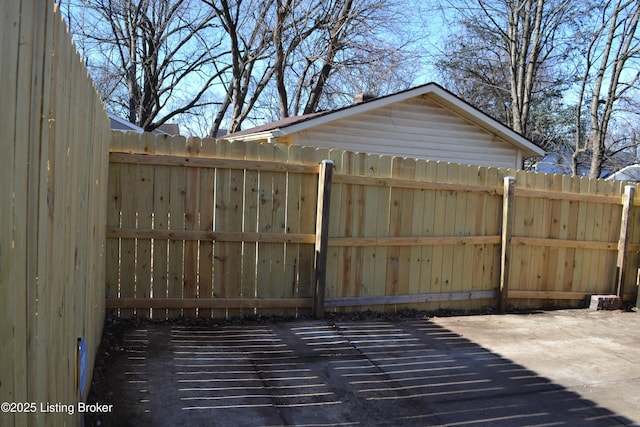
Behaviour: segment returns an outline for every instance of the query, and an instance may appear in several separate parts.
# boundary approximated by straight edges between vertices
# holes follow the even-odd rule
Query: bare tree
[[[478,89],[501,100],[494,106],[493,111],[517,132],[528,136],[532,106],[535,102],[535,98],[555,90],[564,83],[563,76],[556,67],[558,59],[565,57],[570,46],[562,40],[566,33],[566,24],[570,22],[573,13],[568,0],[463,0],[459,1],[447,1],[444,8],[455,11],[454,16],[463,33],[453,37],[453,53],[450,49],[445,54],[454,57],[440,61],[440,67],[450,73],[457,73],[473,78],[467,84],[469,93]]]
[[[228,60],[231,65],[230,71],[223,79],[219,79],[226,96],[215,118],[211,133],[215,134],[226,119],[229,124],[229,133],[240,129],[243,122],[259,111],[272,109],[277,103],[277,117],[281,118],[315,111],[323,106],[334,106],[338,103],[330,98],[334,95],[350,92],[349,99],[356,91],[362,91],[363,84],[375,82],[383,89],[379,82],[387,82],[389,87],[408,86],[413,79],[415,69],[404,41],[395,45],[385,41],[382,33],[396,22],[394,18],[400,16],[398,5],[392,2],[380,0],[368,0],[356,2],[349,0],[310,0],[306,1],[280,0],[259,1],[255,0],[201,0],[213,10],[226,34],[231,52]],[[352,76],[361,77],[356,81]]]
[[[590,99],[590,134],[589,143],[593,149],[589,176],[595,178],[600,177],[603,164],[607,156],[607,148],[606,144],[609,127],[617,105],[631,89],[636,88],[640,78],[640,73],[637,68],[640,57],[640,41],[638,31],[638,21],[640,17],[640,3],[636,0],[617,0],[615,1],[597,2],[595,10],[599,12],[591,38],[587,38],[584,72],[579,93],[579,109],[584,99]],[[576,170],[576,160],[579,154],[589,147],[580,145],[581,126],[576,127],[576,146],[574,158],[574,174]]]
[[[337,107],[351,101],[354,93],[367,92],[379,95],[408,87],[415,80],[418,58],[409,46],[420,42],[418,35],[405,29],[410,28],[407,3],[381,0],[353,1],[349,0],[320,1],[315,22],[316,30],[308,33],[298,49],[290,54],[288,90],[290,94],[289,113],[294,114],[307,114],[321,109]]]
[[[224,53],[221,48],[223,42],[216,35],[211,14],[199,7],[195,0],[87,0],[73,6],[69,4],[68,15],[76,14],[75,25],[76,40],[80,39],[79,45],[84,48],[88,67],[110,110],[117,113],[124,113],[128,120],[148,130],[152,130],[178,115],[203,104],[203,97],[213,81],[225,68],[213,69],[213,62]]]
[[[231,105],[231,115],[228,131],[233,132],[240,130],[242,122],[246,119],[274,72],[273,65],[268,62],[273,53],[272,38],[268,20],[275,0],[260,1],[256,0],[219,0],[215,1],[201,0],[211,8],[225,33],[226,41],[230,47],[230,74],[219,80],[226,94],[216,117],[211,131],[211,135],[216,135],[228,109]]]
[[[226,124],[230,132],[239,131],[246,120],[255,123],[276,116],[281,118],[344,105],[357,92],[374,92],[380,94],[410,86],[414,79],[417,59],[407,47],[420,41],[396,27],[409,28],[402,2],[382,0],[190,0],[67,0],[67,13],[73,22],[72,29],[88,63],[90,71],[110,110],[124,116],[147,130],[152,130],[170,119],[199,121],[193,128],[200,128],[204,122],[193,115],[209,114],[213,119],[209,133],[215,135]]]

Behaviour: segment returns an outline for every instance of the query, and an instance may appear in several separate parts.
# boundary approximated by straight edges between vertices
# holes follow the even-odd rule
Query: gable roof
[[[338,109],[287,118],[263,125],[229,134],[221,138],[229,140],[256,140],[282,137],[336,120],[341,119],[423,95],[427,95],[451,111],[491,133],[496,134],[520,149],[540,156],[544,155],[544,150],[520,134],[472,106],[452,93],[435,83],[429,83],[392,94],[367,100]]]

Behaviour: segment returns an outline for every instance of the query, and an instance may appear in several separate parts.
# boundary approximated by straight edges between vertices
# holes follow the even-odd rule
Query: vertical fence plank
[[[364,187],[360,185],[343,185],[341,191],[341,202],[345,207],[344,215],[335,219],[340,221],[341,236],[348,237],[362,236],[362,219],[364,204],[362,192]],[[338,274],[340,286],[337,292],[339,296],[359,296],[362,283],[361,267],[362,263],[362,252],[360,247],[338,247],[338,255],[343,261]],[[344,152],[342,158],[342,171],[350,175],[364,175],[364,156],[358,153]]]
[[[329,246],[327,254],[326,286],[325,293],[326,297],[338,297],[342,295],[342,287],[346,285],[342,281],[342,272],[344,269],[344,247],[338,246]],[[347,207],[343,195],[344,184],[340,183],[332,184],[331,200],[331,204],[334,208],[335,212],[340,212],[340,215],[335,215],[335,220],[329,222],[329,235],[332,237],[344,237],[344,219]],[[342,150],[316,150],[314,160],[318,165],[324,160],[329,159],[334,163],[334,173],[344,173],[343,164],[343,155]],[[314,190],[317,198],[317,176],[314,183]],[[332,310],[340,311],[345,309],[339,308],[333,308]],[[324,158],[319,157],[324,154]],[[315,290],[315,280],[314,285]]]
[[[233,169],[229,172],[228,181],[229,188],[226,192],[227,198],[225,201],[227,212],[227,223],[228,231],[235,232],[242,232],[242,227],[244,204],[244,170]],[[237,298],[242,297],[242,288],[241,284],[242,276],[242,242],[227,242],[227,259],[226,263],[227,285],[227,296]],[[230,143],[228,152],[229,158],[236,159],[245,159],[245,143],[242,141],[235,141]],[[242,314],[242,309],[229,309],[227,315],[231,317],[236,317]],[[282,190],[283,197],[286,197],[286,191]]]
[[[114,228],[121,228],[121,203],[122,195],[121,164],[112,162],[109,166],[109,173],[107,215],[107,227]],[[120,248],[121,240],[117,238],[111,238],[107,240],[105,257],[106,267],[106,291],[107,297],[118,297],[120,286],[120,272],[122,266],[120,260]],[[111,151],[116,152],[122,151],[124,134],[121,132],[113,132],[111,139]]]
[[[337,267],[335,289],[331,289],[328,294],[339,296],[351,295],[351,283],[350,283],[352,267],[352,248],[347,246],[341,246],[335,249],[337,257]],[[352,197],[352,193],[354,186],[350,184],[340,184],[339,198],[340,202],[343,207],[342,214],[335,220],[338,224],[339,236],[344,237],[353,237],[351,226],[355,208]],[[355,153],[335,150],[331,153],[341,157],[336,163],[336,167],[339,167],[343,174],[354,175],[354,170],[353,157]],[[344,311],[343,307],[338,310]]]
[[[268,243],[258,243],[257,290],[257,296],[263,298],[273,297],[275,293],[274,287],[279,285],[272,282],[276,275],[272,274],[277,258],[278,244]],[[274,211],[278,208],[274,206],[274,172],[260,171],[259,180],[260,185],[259,194],[258,232],[265,233],[269,233],[273,231],[274,227]],[[260,160],[274,161],[274,148],[272,144],[260,144],[259,149],[259,156]],[[256,312],[264,314],[270,314],[274,312],[272,311],[261,309]]]
[[[564,269],[564,263],[566,252],[565,248],[552,247],[547,249],[546,267],[539,273],[543,276],[542,285],[544,290],[552,292],[562,290],[562,285],[556,281],[558,272]],[[565,200],[552,200],[550,204],[550,216],[546,237],[553,239],[566,239],[566,216],[568,212]],[[546,189],[553,191],[562,191],[562,175],[549,175]],[[549,306],[557,306],[557,304],[562,304],[562,301],[555,301],[551,300],[546,302]]]
[[[32,186],[39,183],[39,176],[29,175],[35,171],[29,166],[39,164],[40,159],[34,157],[41,144],[38,140],[29,138],[30,92],[32,77],[37,78],[36,70],[32,66],[34,43],[34,26],[38,16],[33,3],[23,1],[20,6],[20,17],[8,25],[20,24],[15,43],[10,49],[19,52],[12,64],[17,74],[10,73],[11,80],[8,84],[16,86],[17,96],[11,100],[16,112],[9,112],[9,117],[15,118],[15,125],[8,128],[12,130],[14,171],[12,192],[7,195],[12,202],[11,243],[7,250],[12,252],[13,273],[10,282],[3,286],[15,287],[12,303],[17,307],[9,310],[17,316],[12,320],[14,343],[12,382],[16,399],[30,399],[41,398],[46,395],[57,395],[48,389],[47,378],[52,372],[46,369],[46,355],[51,352],[51,315],[44,308],[44,301],[49,302],[48,298],[41,298],[40,291],[46,295],[56,296],[61,290],[62,281],[57,277],[53,278],[53,289],[37,287],[37,276],[51,277],[51,265],[41,265],[37,256],[43,248],[38,240],[36,254],[26,243],[35,237],[36,229],[29,224],[38,224],[38,195]],[[46,236],[44,241],[51,245],[51,236],[56,230],[48,220],[42,233]],[[17,414],[15,420],[26,425],[26,414]],[[33,315],[40,310],[44,312],[41,318],[47,319],[43,322]],[[42,252],[43,260],[46,252]]]
[[[301,174],[293,172],[286,175],[287,182],[286,201],[286,233],[300,233],[301,185]],[[300,255],[301,245],[296,243],[285,244],[284,281],[284,285],[288,294],[294,297],[298,297],[302,296],[300,286]],[[287,162],[290,163],[301,163],[301,146],[291,146],[287,148]],[[283,313],[287,315],[297,314],[297,310],[288,310]]]
[[[474,264],[476,245],[471,245],[465,244],[460,247],[460,258],[463,265],[456,265],[455,269],[460,273],[454,284],[453,292],[462,292],[471,288],[472,290],[476,287],[475,283]],[[457,234],[464,236],[480,235],[476,229],[477,218],[479,210],[478,208],[480,196],[478,193],[466,192],[464,196],[466,200],[466,205],[463,214],[462,223],[457,226]],[[460,176],[464,183],[472,185],[476,185],[478,180],[478,167],[470,166],[461,167]],[[472,310],[473,301],[461,301],[457,303],[459,308],[467,310]]]
[[[152,225],[154,196],[153,191],[153,179],[154,167],[149,165],[139,165],[137,169],[137,192],[136,196],[137,204],[137,223],[136,227],[142,229],[151,229]],[[136,262],[136,290],[135,294],[137,298],[148,298],[152,295],[151,282],[151,239],[137,239]],[[153,134],[149,133],[143,133],[140,136],[139,152],[152,155],[155,150]],[[137,317],[148,318],[150,315],[150,309],[137,309]]]
[[[422,252],[427,245],[416,245],[410,247],[410,255],[408,277],[409,283],[408,294],[419,294],[421,291],[421,270],[426,260],[422,256]],[[431,209],[425,209],[425,194],[428,192],[423,189],[415,189],[413,196],[413,208],[411,214],[411,236],[427,236],[423,226],[425,217]],[[427,167],[427,161],[418,159],[415,163],[414,179],[418,181],[424,181]]]
[[[431,292],[437,293],[444,292],[447,290],[443,286],[443,273],[442,269],[444,260],[443,256],[443,246],[439,245],[433,247],[432,260],[431,281]],[[447,216],[446,208],[447,196],[446,192],[442,191],[436,191],[434,201],[434,235],[444,235],[444,231],[446,226]],[[447,178],[447,164],[442,162],[437,162],[435,169],[434,180],[442,182],[446,182]],[[433,306],[441,307],[440,302]]]
[[[547,261],[550,248],[547,246],[533,246],[531,250],[534,261],[532,264],[531,277],[530,290],[546,289],[544,281],[548,267]],[[536,199],[542,212],[542,217],[538,212],[534,221],[533,229],[534,237],[543,238],[547,236],[550,228],[552,200],[545,198],[540,199]],[[547,175],[538,175],[534,177],[534,188],[540,190],[549,189],[550,183],[550,177]],[[524,308],[534,306],[537,302],[531,299],[522,299],[518,301],[518,306]]]
[[[199,230],[206,231],[213,231],[214,209],[214,197],[215,169],[211,168],[200,168],[199,183],[199,195],[200,199],[199,204]],[[214,243],[210,240],[201,240],[199,243],[199,263],[198,298],[213,298],[213,251]],[[212,138],[204,138],[201,144],[201,156],[209,158],[215,157],[216,151],[216,141]],[[212,309],[198,308],[198,316],[205,318],[212,316]]]
[[[251,233],[258,231],[258,218],[260,198],[259,171],[245,170],[244,195],[243,226],[243,232]],[[246,298],[253,298],[257,297],[257,257],[258,243],[250,242],[243,242],[242,257],[243,262],[242,269],[242,276],[241,295]],[[255,160],[259,159],[259,143],[255,142],[247,142],[245,150],[245,158],[248,160]],[[255,314],[255,310],[251,308],[243,310],[243,314]]]
[[[509,272],[511,260],[511,238],[513,229],[514,215],[514,191],[515,177],[505,177],[504,182],[503,208],[502,219],[501,248],[501,269],[499,311],[503,312],[507,309],[508,303],[509,279]]]
[[[613,274],[611,280],[604,280],[603,269],[606,262],[606,253],[599,250],[592,250],[592,260],[589,270],[588,279],[592,285],[595,285],[599,292],[596,293],[609,293],[613,292]],[[604,230],[606,221],[608,220],[607,210],[604,204],[594,203],[591,210],[593,214],[590,222],[592,231],[590,240],[599,241],[605,236]],[[599,180],[589,179],[589,189],[592,193],[603,195],[606,193],[604,185]]]
[[[317,186],[318,174],[303,174],[300,178],[300,226],[301,232],[315,234],[317,202]],[[315,274],[314,270],[315,256],[315,248],[313,244],[300,246],[299,270],[300,278],[300,292],[302,297],[312,297],[315,289]],[[328,158],[328,152],[307,147],[301,147],[301,161],[306,164],[315,165],[319,166],[321,161]]]
[[[215,173],[214,220],[214,230],[218,232],[224,232],[229,231],[229,196],[231,170],[224,168],[216,168]],[[231,295],[229,287],[233,285],[228,281],[230,277],[228,270],[229,248],[229,242],[221,241],[214,242],[213,269],[213,278],[214,296],[220,298],[227,298]],[[229,142],[225,140],[218,140],[216,143],[216,153],[218,158],[225,158],[229,157]],[[229,311],[226,308],[213,310],[213,317],[227,317]]]
[[[565,249],[565,257],[564,264],[560,266],[555,280],[562,286],[562,291],[569,292],[573,292],[577,290],[574,279],[576,256],[576,249],[572,248]],[[573,201],[565,201],[566,208],[563,212],[563,221],[565,229],[563,236],[569,240],[577,240],[579,202]],[[579,181],[576,177],[564,176],[562,183],[562,192],[575,193],[579,190]]]
[[[455,248],[451,245],[443,245],[442,250],[441,283],[441,292],[451,292],[455,266]],[[455,235],[456,227],[456,222],[458,195],[456,191],[444,191],[445,202],[445,211],[444,226],[440,233],[445,236],[451,236]],[[445,173],[438,178],[445,180],[442,182],[452,183],[456,181],[458,174],[459,165],[451,163],[447,163]],[[451,303],[444,303],[448,305]]]
[[[485,261],[484,262],[483,281],[485,289],[498,289],[500,281],[501,245],[487,245],[484,254]],[[501,220],[502,198],[498,196],[487,196],[485,199],[485,231],[487,235],[501,235]],[[490,168],[487,172],[487,183],[491,183],[492,186],[500,187],[501,183],[499,177],[503,180],[505,174],[494,168]]]
[[[383,215],[380,211],[380,207],[382,203],[379,199],[380,190],[374,186],[368,185],[364,187],[363,235],[366,237],[373,237],[378,235],[378,216]],[[363,248],[362,259],[362,284],[360,292],[361,296],[371,296],[376,295],[374,292],[376,279],[377,247],[368,246]],[[380,163],[381,155],[369,154],[366,158],[365,172],[366,176],[379,176],[380,172]],[[373,306],[367,306],[360,309],[371,309]]]
[[[137,164],[123,164],[119,167],[121,176],[120,180],[123,190],[121,196],[121,227],[126,228],[135,229],[137,225],[137,211],[136,207],[137,203],[136,197],[137,189]],[[136,285],[135,274],[136,248],[136,239],[122,239],[121,244],[121,271],[119,297],[124,298],[131,298],[135,297],[135,289]],[[123,149],[127,152],[137,152],[139,137],[137,134],[127,133],[123,140]],[[133,309],[120,309],[120,316],[127,318],[132,317],[135,312]]]
[[[469,258],[465,259],[468,245],[450,245],[451,254],[450,261],[452,266],[451,279],[449,290],[453,293],[460,292],[469,285],[465,281],[464,275],[466,265],[472,265]],[[473,207],[470,202],[470,196],[468,192],[456,191],[455,206],[452,216],[453,228],[450,235],[455,236],[462,236],[470,234],[466,224],[474,224],[473,220],[468,221],[468,217],[472,212]],[[460,165],[456,165],[454,171],[450,172],[450,180],[453,182],[464,183],[468,183],[468,166]],[[465,307],[466,301],[451,301],[450,306],[454,309],[461,309]],[[458,169],[456,174],[455,169]]]
[[[514,285],[511,289],[527,290],[533,289],[533,271],[535,267],[532,262],[531,252],[533,248],[529,245],[517,245],[512,247],[511,260],[510,279]],[[516,222],[514,224],[514,235],[522,237],[534,237],[533,229],[536,213],[535,205],[536,201],[532,198],[526,197],[519,197],[515,199],[514,205]],[[517,188],[529,189],[534,186],[533,177],[521,171],[517,171],[515,180]],[[500,212],[502,210],[504,194],[500,199]],[[500,275],[498,275],[498,289],[500,285]],[[498,259],[501,260],[501,252],[499,252]],[[498,216],[502,217],[499,212]]]
[[[186,176],[186,197],[185,230],[197,230],[199,227],[199,182],[200,168],[188,167],[185,172]],[[186,240],[184,244],[184,275],[183,298],[197,298],[198,262],[198,256],[199,242],[195,240]],[[201,140],[194,137],[188,137],[186,147],[188,156],[199,157],[201,148]],[[195,309],[188,309],[184,308],[182,314],[186,317],[193,317],[197,314]]]
[[[620,235],[620,222],[622,215],[622,203],[605,204],[604,209],[602,233],[602,241],[617,242]],[[601,255],[601,272],[608,272],[600,279],[609,286],[605,287],[608,293],[615,294],[617,289],[616,276],[617,273],[616,262],[617,255],[615,251],[600,251]],[[600,180],[603,185],[604,195],[611,197],[617,197],[621,200],[624,193],[622,186],[623,182],[614,180]]]
[[[18,110],[13,102],[0,102],[0,124],[4,134],[12,137],[1,137],[0,141],[3,154],[0,158],[0,195],[3,201],[0,205],[0,275],[0,325],[0,340],[3,344],[3,349],[0,353],[0,401],[12,402],[27,398],[25,381],[13,373],[25,370],[20,367],[27,367],[26,340],[14,332],[21,330],[22,317],[17,315],[22,305],[26,306],[26,302],[19,299],[18,290],[25,286],[26,278],[19,279],[18,249],[14,243],[15,218],[13,212],[16,204],[21,202],[15,189],[19,176],[17,175],[16,154],[26,148],[14,137],[18,124],[16,118]],[[20,20],[20,2],[5,2],[0,19],[0,49],[3,53],[3,59],[0,63],[0,89],[5,99],[13,100],[17,99],[17,81],[18,77],[16,64],[18,60],[19,26],[14,24]],[[16,414],[7,413],[3,415],[8,425],[15,425]]]
[[[410,237],[412,229],[412,219],[414,207],[414,198],[416,190],[412,189],[402,189],[402,203],[400,206],[400,222],[398,226],[399,236],[406,237]],[[398,281],[397,290],[398,294],[403,295],[409,294],[410,285],[411,253],[411,246],[400,246],[398,252]],[[416,163],[415,159],[405,157],[402,161],[402,167],[398,175],[401,179],[414,180],[416,171]],[[396,310],[400,310],[407,309],[410,305],[404,304],[396,305]]]
[[[366,185],[359,185],[354,188],[354,201],[357,207],[352,221],[352,229],[356,236],[364,236],[365,225],[366,203],[365,197]],[[361,296],[363,292],[364,256],[364,249],[361,245],[353,248],[354,272],[353,276],[354,284],[354,296]],[[355,166],[356,173],[360,176],[366,176],[367,172],[367,153],[356,153]]]
[[[174,230],[185,230],[186,195],[186,181],[185,168],[174,166],[170,171],[169,208],[169,229]],[[169,245],[168,288],[167,296],[170,298],[181,298],[183,295],[183,290],[184,274],[183,270],[184,260],[184,241],[180,240],[170,240]],[[186,138],[178,136],[171,138],[170,144],[170,154],[175,155],[182,156],[186,155]],[[182,309],[169,309],[167,315],[171,318],[182,316]]]
[[[272,196],[273,200],[272,223],[272,227],[271,232],[281,234],[285,232],[286,228],[286,205],[287,177],[285,172],[273,173],[273,189]],[[280,243],[272,246],[274,250],[271,260],[271,273],[270,277],[271,287],[271,295],[274,297],[288,297],[292,296],[285,282],[285,259],[286,243]],[[279,162],[286,162],[286,145],[280,144],[276,144],[273,148],[273,160]],[[271,310],[271,312],[279,315],[284,315],[283,309]]]
[[[168,230],[169,224],[171,173],[171,167],[158,165],[153,167],[153,229],[158,230]],[[153,259],[152,263],[153,271],[152,279],[153,283],[153,298],[166,298],[168,294],[168,265],[169,241],[164,239],[153,239]],[[168,135],[158,135],[155,139],[155,153],[159,155],[166,155],[170,153],[170,139]],[[167,318],[167,309],[153,309],[153,318]]]
[[[471,285],[472,291],[484,291],[498,288],[499,286],[492,284],[490,275],[486,272],[491,270],[492,263],[492,255],[497,250],[497,245],[475,245],[473,249],[473,253]],[[488,224],[490,220],[487,212],[495,203],[491,194],[483,193],[477,196],[477,202],[475,215],[474,234],[481,236],[494,235]],[[477,185],[486,186],[489,182],[493,183],[496,181],[489,181],[487,168],[478,167],[476,176]],[[494,302],[485,299],[472,302],[472,308],[476,308],[486,309]]]
[[[424,245],[421,249],[421,256],[422,260],[420,271],[420,281],[419,292],[422,293],[434,292],[432,278],[435,275],[434,254],[437,249],[430,245]],[[437,192],[432,190],[426,190],[424,200],[422,207],[417,206],[421,212],[422,218],[422,230],[421,234],[425,236],[434,236],[436,232],[435,230],[436,226],[436,206]],[[438,163],[433,161],[428,161],[425,165],[425,169],[422,175],[423,179],[428,182],[434,182],[437,178],[437,173]],[[437,303],[425,303],[419,307],[428,310],[439,307]]]

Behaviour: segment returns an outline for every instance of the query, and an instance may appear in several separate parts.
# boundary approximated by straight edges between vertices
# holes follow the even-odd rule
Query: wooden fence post
[[[623,198],[623,205],[620,229],[620,236],[618,244],[617,264],[616,273],[616,293],[622,302],[624,291],[624,287],[627,275],[627,259],[629,224],[629,220],[633,205],[635,186],[631,185],[627,185],[625,188]]]
[[[500,286],[498,306],[499,312],[505,312],[508,304],[509,280],[511,241],[514,218],[514,191],[515,177],[508,176],[504,178],[503,210],[502,219],[501,246]]]
[[[314,266],[315,274],[315,282],[313,300],[313,316],[317,319],[324,317],[324,302],[326,283],[327,250],[329,221],[331,188],[332,174],[334,165],[331,160],[323,160],[320,165],[319,173],[317,206],[316,225],[315,254]]]

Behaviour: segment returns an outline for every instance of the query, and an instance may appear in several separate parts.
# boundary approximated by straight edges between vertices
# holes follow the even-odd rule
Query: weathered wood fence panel
[[[104,320],[105,290],[104,286],[105,268],[104,264],[108,157],[110,134],[108,117],[53,2],[17,0],[3,2],[0,18],[0,47],[3,57],[0,63],[0,128],[0,199],[0,401],[17,403],[34,402],[37,406],[34,412],[0,412],[0,425],[80,425],[81,414],[42,412],[39,405],[48,402],[72,405],[86,398]],[[77,350],[79,337],[86,345],[86,375],[81,385],[77,378]]]
[[[640,232],[638,210],[629,209],[625,250],[618,250],[621,233],[623,184],[615,182],[348,152],[245,142],[168,140],[178,157],[126,154],[117,152],[144,152],[139,135],[117,135],[110,159],[119,178],[110,181],[122,189],[109,194],[124,194],[142,183],[131,183],[133,177],[153,176],[154,187],[170,182],[170,189],[153,189],[170,193],[168,206],[151,197],[154,227],[123,227],[110,222],[109,238],[120,242],[120,253],[111,255],[108,268],[119,270],[119,288],[110,282],[110,307],[172,309],[160,316],[181,314],[207,316],[230,316],[250,313],[293,314],[309,311],[312,294],[315,222],[319,163],[326,158],[334,163],[329,217],[325,305],[330,310],[473,309],[496,307],[500,299],[503,309],[577,305],[587,294],[615,292],[619,254],[625,253],[624,297],[633,298],[640,245]],[[136,258],[129,253],[148,254],[146,239],[168,241],[168,255],[161,248],[151,261],[153,303],[140,300],[150,298],[145,284],[133,285],[148,272],[135,268]],[[150,214],[139,196],[110,203],[141,224],[140,216]],[[503,182],[506,176],[514,176],[513,202],[505,205]],[[164,279],[156,285],[157,269],[169,278],[171,292],[164,293]],[[508,238],[502,228],[505,212],[513,216]],[[126,168],[137,168],[153,164],[155,172],[129,173]],[[169,230],[161,231],[159,216],[169,211]],[[500,295],[501,281],[509,284],[507,290]]]

